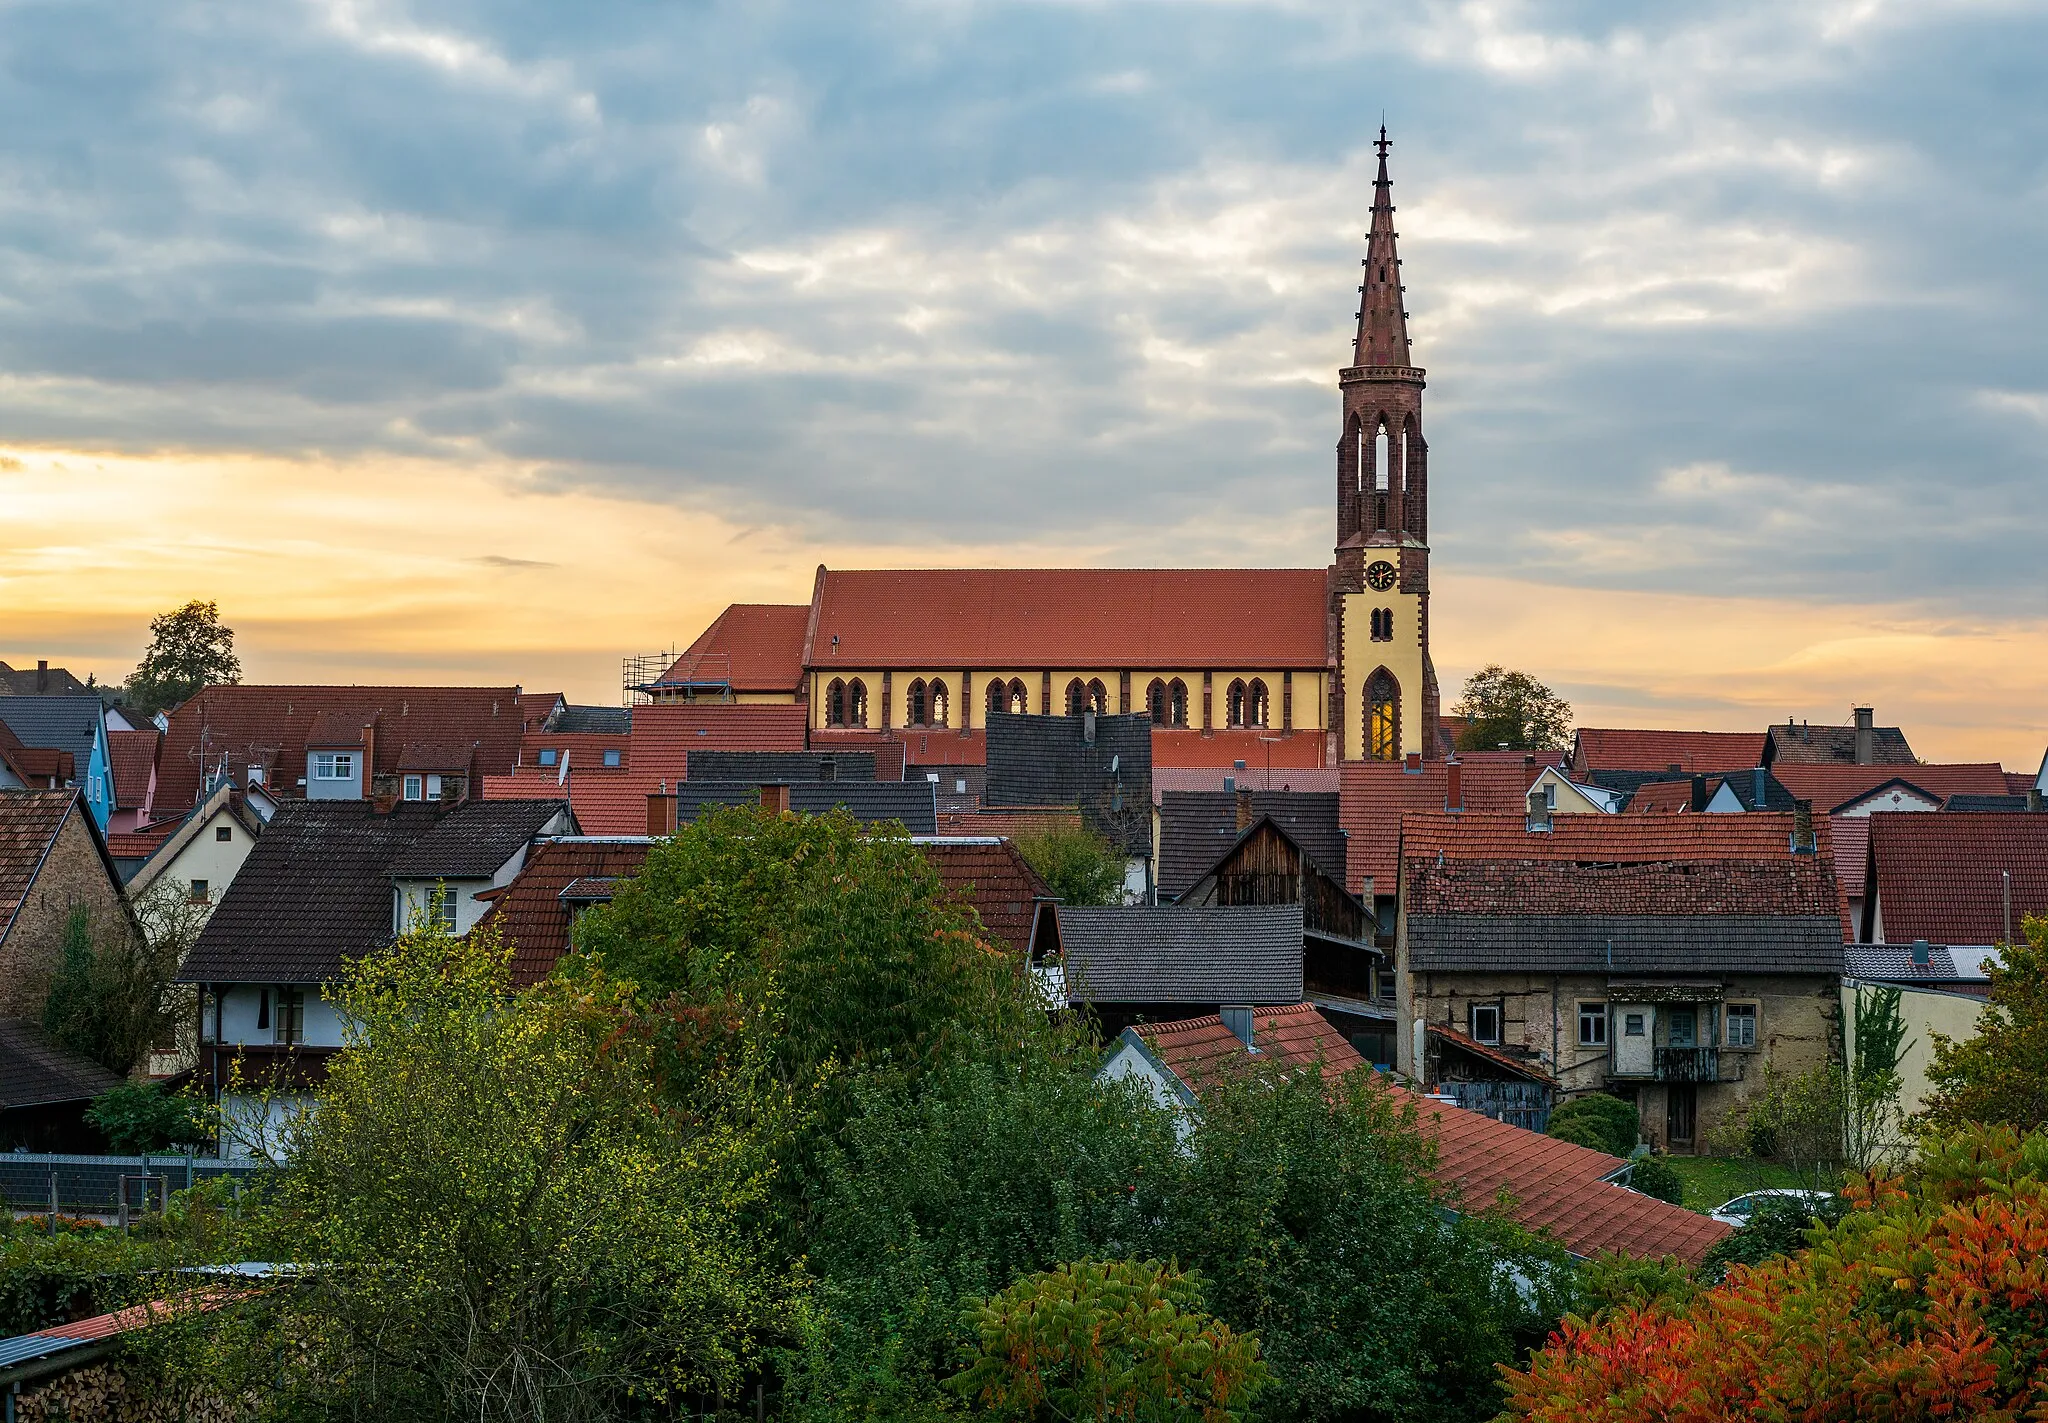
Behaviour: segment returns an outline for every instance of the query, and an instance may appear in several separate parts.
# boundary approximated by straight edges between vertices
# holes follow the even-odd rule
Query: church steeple
[[[1384,124],[1377,141],[1378,165],[1353,365],[1359,367],[1407,367],[1410,363],[1410,348],[1403,299],[1388,163],[1389,142]]]

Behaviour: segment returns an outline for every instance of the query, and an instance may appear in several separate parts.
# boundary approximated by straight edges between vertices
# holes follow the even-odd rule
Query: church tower
[[[1390,145],[1383,125],[1377,144],[1378,164],[1353,363],[1340,372],[1342,430],[1338,448],[1336,563],[1332,588],[1338,657],[1329,710],[1340,760],[1401,760],[1411,753],[1432,761],[1439,756],[1439,692],[1428,645],[1427,448],[1421,423],[1425,371],[1412,364],[1387,160]]]

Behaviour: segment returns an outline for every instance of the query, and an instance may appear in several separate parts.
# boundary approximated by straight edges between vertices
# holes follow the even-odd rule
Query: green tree
[[[1548,1135],[1626,1158],[1632,1154],[1640,1139],[1640,1118],[1635,1105],[1608,1094],[1595,1092],[1569,1099],[1552,1110],[1547,1126]]]
[[[124,1075],[141,1065],[152,1045],[174,1031],[185,996],[171,984],[183,955],[176,937],[154,938],[126,913],[99,913],[78,905],[66,920],[60,958],[49,981],[43,1007],[43,1027],[57,1043]]]
[[[1122,902],[1126,865],[1125,856],[1105,838],[1082,827],[1048,829],[1016,839],[1017,849],[1063,903],[1079,906],[1114,905]]]
[[[1105,1423],[1112,1419],[1143,1423],[1236,1423],[1267,1378],[1255,1337],[1239,1334],[1205,1311],[1199,1276],[1156,1261],[1081,1261],[1025,1277],[998,1295],[969,1307],[966,1317],[979,1339],[978,1353],[952,1384],[987,1416],[1025,1423]]]
[[[207,685],[239,683],[242,669],[233,649],[234,631],[221,622],[216,603],[195,600],[151,620],[151,639],[139,665],[125,683],[125,704],[145,715],[177,706]]]
[[[1881,1161],[1899,1162],[1905,1151],[1901,1098],[1904,1084],[1898,1067],[1910,1045],[1906,1040],[1907,1028],[1902,1012],[1903,992],[1899,987],[1857,987],[1852,991],[1849,1039],[1853,1052],[1851,1064],[1843,1075],[1845,1147],[1846,1164],[1857,1171],[1867,1170]]]
[[[735,1398],[769,1337],[788,1327],[792,1280],[771,1250],[760,1218],[792,1105],[769,1084],[753,1046],[724,1023],[629,1007],[624,991],[596,977],[512,990],[508,951],[486,935],[457,940],[424,928],[347,968],[334,992],[346,1046],[333,1060],[316,1110],[285,1116],[280,1140],[291,1167],[271,1182],[254,1227],[267,1259],[321,1262],[292,1289],[272,1292],[212,1325],[211,1362],[222,1381],[259,1389],[268,1407],[284,1416],[551,1420],[615,1417],[634,1408],[670,1408],[686,1393]]]
[[[96,1097],[84,1115],[86,1121],[106,1136],[110,1151],[120,1154],[194,1147],[209,1140],[212,1134],[206,1112],[191,1098],[166,1091],[155,1083],[125,1082]]]
[[[1675,1168],[1663,1159],[1653,1156],[1646,1156],[1637,1160],[1632,1167],[1629,1182],[1630,1188],[1671,1204],[1684,1204],[1684,1181]]]
[[[1976,1036],[1959,1042],[1939,1033],[1932,1034],[1934,1053],[1927,1075],[1933,1090],[1918,1118],[1920,1125],[1937,1130],[1958,1130],[1972,1123],[2008,1125],[2026,1133],[2048,1124],[2048,918],[2030,916],[2024,919],[2022,941],[2001,947],[2000,962],[1990,969],[1989,1002],[1978,1019]]]
[[[1787,1073],[1765,1063],[1763,1088],[1737,1104],[1709,1137],[1717,1150],[1758,1162],[1772,1161],[1790,1169],[1799,1188],[1824,1195],[1839,1188],[1847,1160],[1849,1095],[1846,1076],[1839,1064],[1821,1064],[1802,1073]]]
[[[1569,743],[1572,730],[1572,707],[1531,675],[1491,664],[1470,675],[1453,713],[1469,721],[1457,740],[1460,749],[1485,750],[1503,747],[1520,750],[1563,750]]]

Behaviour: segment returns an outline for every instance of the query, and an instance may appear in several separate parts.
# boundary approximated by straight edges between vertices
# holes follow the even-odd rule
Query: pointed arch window
[[[910,726],[922,726],[927,724],[927,684],[920,678],[912,681],[906,691],[905,710],[905,725]]]
[[[1180,679],[1176,678],[1169,683],[1167,688],[1168,724],[1175,728],[1186,728],[1188,724],[1188,690],[1186,684]]]
[[[1376,493],[1385,493],[1390,489],[1392,466],[1393,443],[1389,425],[1382,417],[1376,424],[1373,442],[1373,488]]]
[[[826,721],[828,726],[846,726],[846,686],[843,680],[835,678],[829,684],[826,694]]]
[[[1369,759],[1381,761],[1400,760],[1399,686],[1391,674],[1383,668],[1376,671],[1368,681],[1365,714],[1365,747]]]
[[[1008,685],[1009,712],[1021,714],[1028,712],[1028,696],[1024,683],[1019,679],[1012,679]]]
[[[1245,725],[1246,703],[1246,687],[1244,682],[1240,679],[1231,681],[1226,694],[1226,724],[1230,727],[1241,727]]]
[[[1100,679],[1090,679],[1086,687],[1087,709],[1093,710],[1097,715],[1106,715],[1108,711],[1108,695],[1105,684]]]
[[[943,728],[949,724],[949,694],[947,686],[943,680],[935,679],[928,685],[928,726]]]
[[[1146,702],[1151,721],[1154,726],[1165,726],[1170,725],[1168,718],[1166,685],[1163,680],[1155,678],[1147,685]]]
[[[1394,614],[1392,609],[1382,608],[1371,610],[1371,640],[1382,642],[1392,641],[1394,637]]]
[[[1070,716],[1080,716],[1086,709],[1087,690],[1079,678],[1070,679],[1065,690],[1065,713]]]
[[[868,722],[867,691],[862,679],[854,678],[846,684],[846,719],[842,724],[864,728]]]
[[[1262,679],[1254,678],[1247,684],[1245,699],[1245,722],[1247,726],[1263,728],[1268,724],[1268,689]]]
[[[991,714],[999,714],[1008,710],[1008,688],[1001,680],[992,680],[987,684],[986,695],[987,712]]]

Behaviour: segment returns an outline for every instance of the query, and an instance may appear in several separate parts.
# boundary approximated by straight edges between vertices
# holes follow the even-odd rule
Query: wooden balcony
[[[216,1095],[235,1081],[237,1064],[241,1083],[252,1088],[271,1087],[297,1089],[316,1087],[327,1075],[328,1062],[340,1049],[302,1045],[254,1044],[202,1044],[200,1052],[199,1074]]]

